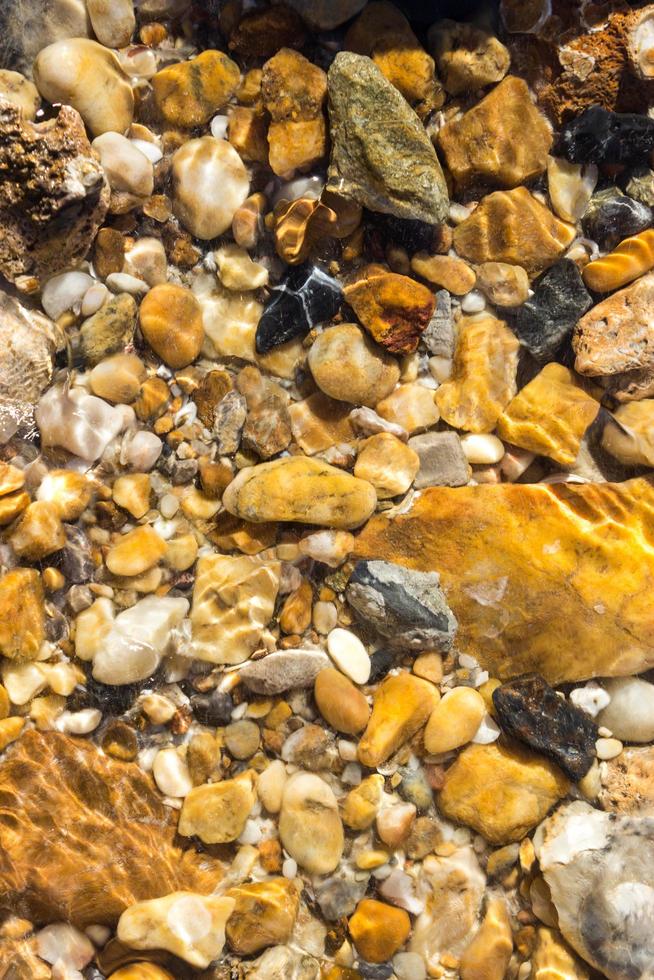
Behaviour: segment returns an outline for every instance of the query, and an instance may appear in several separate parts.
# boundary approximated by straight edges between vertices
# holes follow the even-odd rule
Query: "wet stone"
[[[596,105],[587,109],[564,126],[558,139],[557,154],[575,163],[614,164],[640,163],[654,147],[654,121],[647,116],[631,113],[622,114],[610,111]]]
[[[534,294],[518,309],[514,323],[514,329],[522,343],[539,363],[553,360],[561,345],[571,332],[579,318],[591,308],[592,301],[575,263],[567,259],[562,259],[549,269],[534,285]]]
[[[652,209],[645,204],[621,193],[617,188],[612,187],[595,194],[592,198],[582,220],[584,234],[596,242],[602,250],[609,251],[615,248],[623,239],[636,234],[650,227],[654,221]]]
[[[317,267],[306,264],[291,270],[285,280],[271,290],[271,295],[256,329],[256,348],[259,354],[264,354],[291,339],[305,336],[315,325],[330,320],[339,310],[342,300],[342,290],[340,284]]]
[[[520,678],[502,685],[493,692],[493,699],[497,720],[503,730],[554,761],[572,780],[577,781],[586,774],[595,756],[595,742],[598,736],[597,726],[588,715],[563,698],[538,675]]]

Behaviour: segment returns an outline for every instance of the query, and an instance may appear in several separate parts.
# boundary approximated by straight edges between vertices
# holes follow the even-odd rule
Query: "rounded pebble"
[[[365,684],[369,679],[371,667],[370,658],[361,640],[353,633],[346,629],[338,627],[330,632],[327,638],[327,648],[331,658],[339,669],[356,684]]]
[[[431,754],[437,755],[460,747],[470,741],[475,736],[486,713],[484,698],[476,690],[466,687],[458,687],[445,694],[433,710],[426,727],[424,735],[425,749]]]
[[[178,285],[166,283],[153,287],[142,302],[139,315],[142,333],[147,342],[170,368],[179,369],[188,365],[199,355],[204,338],[202,311],[199,303],[190,290]]]
[[[595,745],[598,759],[605,761],[613,759],[620,755],[623,750],[623,745],[621,741],[616,738],[604,737],[597,739]]]
[[[504,455],[505,451],[504,445],[498,437],[491,434],[483,434],[465,433],[460,440],[462,449],[469,463],[475,465],[492,465],[499,462]]]
[[[654,684],[637,677],[611,678],[603,682],[605,692],[610,698],[610,703],[600,711],[597,717],[598,724],[609,728],[615,737],[629,742],[646,743],[654,740]]]
[[[207,136],[187,141],[175,153],[172,160],[174,210],[182,225],[196,237],[203,240],[210,240],[224,233],[230,226],[235,213],[248,196],[250,184],[246,169],[238,154],[226,140]]]
[[[327,668],[319,673],[316,679],[314,690],[315,700],[320,713],[330,726],[339,732],[352,735],[359,734],[366,726],[371,712],[365,697],[344,674],[332,668]]]
[[[157,786],[164,795],[175,798],[185,797],[194,786],[186,763],[175,748],[170,747],[160,750],[154,760],[152,771]]]

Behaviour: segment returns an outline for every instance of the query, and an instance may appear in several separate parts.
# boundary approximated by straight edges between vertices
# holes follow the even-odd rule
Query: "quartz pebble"
[[[239,156],[227,141],[206,136],[188,141],[174,153],[172,161],[173,195],[175,212],[181,222],[194,236],[203,240],[213,239],[228,229],[237,210],[248,197],[250,184],[247,172]],[[213,188],[221,187],[221,195],[213,195]]]
[[[88,461],[94,461],[100,457],[111,440],[123,429],[124,417],[121,411],[99,398],[87,394],[83,389],[75,388],[67,391],[63,388],[53,387],[48,390],[40,400],[35,413],[43,446],[59,446]]]
[[[99,154],[102,165],[112,190],[125,191],[140,197],[146,197],[152,194],[154,178],[152,164],[144,154],[127,139],[118,133],[106,132],[93,141],[92,146]]]
[[[461,439],[461,446],[468,462],[474,465],[491,465],[499,462],[505,454],[505,446],[497,436],[487,434],[477,435],[468,432]]]
[[[354,468],[355,477],[366,480],[373,485],[380,500],[396,496],[409,490],[420,467],[420,458],[414,449],[390,433],[379,433],[364,441],[361,445]]]
[[[483,262],[476,269],[478,287],[491,303],[500,307],[519,307],[529,298],[529,279],[527,273],[521,266],[500,262]]]
[[[365,684],[369,678],[370,670],[370,659],[363,644],[355,634],[348,630],[341,628],[331,630],[327,638],[327,647],[330,656],[339,669],[356,684]]]
[[[158,788],[166,796],[178,798],[186,796],[194,787],[186,763],[175,748],[166,748],[158,752],[153,764],[153,775]]]
[[[611,699],[609,704],[601,710],[597,717],[598,724],[610,729],[615,738],[638,743],[651,742],[654,738],[654,686],[647,681],[636,677],[611,678],[604,682],[604,687]]]
[[[253,773],[248,771],[232,779],[226,779],[221,782],[194,787],[186,796],[179,818],[178,833],[184,836],[198,836],[206,844],[226,843],[237,839],[243,831],[247,819],[255,803],[254,787],[255,781]]]
[[[136,24],[133,6],[133,0],[87,0],[88,11],[94,33],[101,44],[108,48],[121,48],[128,44],[134,31]]]

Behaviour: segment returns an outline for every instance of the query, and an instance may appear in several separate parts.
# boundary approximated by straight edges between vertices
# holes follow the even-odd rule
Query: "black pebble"
[[[271,290],[270,297],[257,327],[256,336],[256,351],[262,355],[296,337],[305,337],[315,325],[330,320],[338,311],[342,303],[342,288],[339,283],[316,266],[306,263],[291,270],[285,279]]]
[[[381,234],[384,244],[394,243],[412,252],[426,250],[431,247],[435,232],[437,226],[418,220],[402,219],[393,215],[378,212],[366,211],[366,216],[369,220],[369,226],[376,230]]]
[[[594,163],[623,164],[642,163],[647,154],[654,148],[654,120],[645,115],[614,113],[597,105],[589,108],[562,127],[555,152],[569,161],[577,163]]]
[[[225,692],[215,689],[207,694],[195,694],[190,699],[191,707],[197,720],[202,724],[216,727],[228,724],[231,720],[231,714],[234,706],[231,697]]]
[[[381,647],[371,655],[371,669],[368,683],[371,684],[381,680],[395,664],[397,652],[385,647]]]
[[[610,188],[594,195],[582,220],[583,232],[598,244],[602,250],[609,251],[613,249],[624,239],[651,227],[654,222],[654,214],[651,208],[622,193],[616,188]]]
[[[592,305],[592,299],[585,287],[576,264],[569,260],[563,259],[550,268],[534,285],[534,294],[518,309],[514,322],[514,329],[523,344],[538,362],[544,363],[553,360],[562,343],[571,332],[577,321]]]

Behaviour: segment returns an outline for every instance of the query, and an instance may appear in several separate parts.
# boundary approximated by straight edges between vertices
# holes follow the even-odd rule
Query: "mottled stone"
[[[344,845],[344,834],[336,798],[328,784],[317,775],[300,771],[293,774],[285,784],[279,821],[279,836],[284,848],[308,874],[329,874],[339,865]]]
[[[411,270],[434,285],[442,287],[452,294],[460,296],[465,295],[476,285],[476,272],[466,263],[462,260],[448,255],[431,255],[425,252],[418,252],[411,258]]]
[[[3,911],[39,922],[69,921],[80,929],[92,924],[114,925],[125,908],[138,901],[159,897],[182,887],[209,893],[222,873],[219,864],[209,857],[182,850],[174,841],[176,828],[173,811],[163,805],[149,778],[136,764],[114,761],[87,742],[52,731],[43,734],[30,729],[7,751],[0,766],[3,818],[0,823]],[[18,811],[22,817],[18,824],[13,817]]]
[[[354,475],[371,483],[374,486],[379,500],[390,498],[406,492],[410,487],[420,466],[420,460],[415,450],[390,433],[378,433],[361,443],[354,469]]]
[[[634,113],[615,113],[595,104],[572,119],[561,129],[556,150],[569,161],[579,163],[599,163],[619,164],[640,163],[654,147],[654,121],[647,116]]]
[[[654,467],[654,399],[644,399],[619,406],[612,416],[616,423],[608,421],[602,435],[602,447],[612,456],[625,465]]]
[[[598,736],[597,726],[588,715],[563,698],[540,677],[535,675],[506,683],[495,689],[493,696],[495,716],[503,731],[523,742],[535,751],[555,761],[570,779],[577,782],[586,774],[595,757],[595,742]]]
[[[399,386],[389,395],[378,403],[376,407],[377,416],[388,422],[390,431],[401,437],[405,432],[410,434],[430,428],[438,422],[440,414],[434,398],[434,389],[418,382],[409,382]]]
[[[17,107],[3,101],[0,112],[0,220],[4,229],[0,249],[0,272],[12,282],[20,275],[49,276],[84,258],[107,211],[109,191],[102,168],[93,154],[79,114],[68,106],[62,106],[55,118],[34,124],[25,119]]]
[[[349,443],[354,439],[354,432],[350,418],[350,406],[327,396],[321,391],[316,391],[307,398],[292,404],[288,411],[293,439],[308,457],[334,446]]]
[[[487,314],[480,314],[473,317],[464,317],[459,323],[452,378],[440,385],[434,396],[442,418],[454,427],[472,432],[489,432],[493,430],[500,415],[516,392],[516,378],[519,342],[505,322]]]
[[[227,891],[226,897],[234,900],[235,905],[227,923],[226,935],[229,945],[238,955],[251,955],[271,946],[276,946],[287,942],[290,938],[298,911],[299,901],[298,891],[292,882],[285,878],[278,877],[259,882],[240,885]]]
[[[410,674],[404,673],[387,677],[375,691],[372,714],[359,743],[357,752],[360,763],[370,768],[375,768],[387,760],[425,724],[439,697],[438,690],[434,685]]]
[[[4,574],[0,579],[0,654],[11,660],[34,660],[38,655],[42,644],[45,639],[45,613],[43,588],[38,571],[27,568],[14,568]]]
[[[376,495],[372,485],[330,465],[307,457],[288,457],[244,469],[229,485],[223,494],[223,504],[230,513],[255,523],[271,521],[295,521],[302,523],[325,525],[333,528],[346,529],[358,527],[370,517],[376,504]]]
[[[338,311],[342,302],[342,289],[339,283],[316,266],[305,264],[292,269],[284,280],[271,290],[270,297],[256,325],[256,351],[260,354],[266,354],[278,346],[296,337],[304,337],[315,325],[330,320]]]
[[[519,308],[513,324],[514,329],[523,344],[538,362],[546,362],[554,359],[561,345],[572,331],[576,323],[592,305],[592,300],[584,285],[578,268],[575,263],[567,259],[562,259],[545,272],[534,284],[534,292]]]
[[[604,763],[601,768],[601,788],[598,799],[603,809],[613,813],[654,817],[654,745],[645,747],[625,747],[618,757]]]
[[[362,621],[372,626],[394,646],[403,649],[416,650],[427,648],[445,652],[450,649],[457,629],[457,623],[439,586],[439,574],[411,571],[399,565],[383,561],[358,561],[351,575],[346,590],[348,601]]]
[[[221,51],[205,50],[195,58],[169,65],[156,73],[151,81],[156,107],[166,122],[171,125],[189,129],[206,124],[213,115],[225,105],[235,91],[240,81],[240,71],[238,65]]]
[[[434,224],[443,220],[447,214],[448,196],[438,159],[420,121],[401,95],[368,57],[341,51],[334,60],[328,74],[329,102],[332,154],[328,177],[328,189],[353,198],[366,207],[403,218],[422,220]]]
[[[526,82],[515,76],[508,76],[460,119],[449,122],[439,131],[439,144],[451,173],[459,186],[466,186],[476,181],[482,181],[498,187],[511,188],[534,178],[545,171],[552,140],[552,133],[549,124],[533,103]]]
[[[329,658],[319,649],[291,649],[272,653],[262,659],[248,662],[239,671],[240,678],[250,690],[260,694],[273,695],[297,688],[307,688],[313,685],[319,673],[330,666]]]
[[[233,841],[240,836],[256,799],[254,790],[255,780],[254,774],[248,770],[231,779],[195,787],[186,796],[179,816],[178,833],[183,837],[197,836],[206,844],[227,843]]]
[[[503,440],[540,455],[545,455],[564,466],[571,466],[577,458],[584,434],[595,419],[600,409],[599,402],[585,391],[577,381],[572,371],[555,362],[551,362],[514,397],[497,421],[497,433]]]
[[[622,980],[626,977],[645,980],[651,971],[654,949],[651,921],[654,913],[654,832],[651,819],[604,813],[579,800],[562,807],[539,828],[534,840],[535,850],[558,916],[558,926],[570,945],[589,963],[610,980]]]
[[[382,963],[390,959],[404,944],[411,930],[411,922],[406,911],[372,899],[364,899],[359,903],[355,912],[348,922],[350,934],[360,955],[369,963]]]
[[[530,276],[538,275],[559,259],[574,239],[576,232],[574,227],[559,220],[523,186],[507,191],[498,191],[484,197],[469,217],[454,229],[454,246],[458,254],[474,263],[497,261],[523,266]]]
[[[408,353],[416,349],[421,334],[428,324],[434,311],[435,302],[433,294],[428,288],[407,276],[387,271],[384,266],[368,265],[358,272],[356,278],[344,288],[344,299],[351,306],[360,322],[378,343],[393,353]]]
[[[341,324],[324,330],[316,339],[309,352],[308,361],[314,379],[323,392],[335,399],[345,401],[351,404],[373,407],[393,390],[400,376],[400,365],[391,355],[380,348],[355,324]]]
[[[573,332],[572,345],[576,355],[575,368],[580,374],[593,376],[610,375],[644,369],[651,370],[654,366],[654,329],[651,322],[650,312],[654,301],[654,273],[638,279],[635,283],[605,299],[595,306],[579,320]]]
[[[149,291],[141,304],[139,315],[141,330],[145,339],[159,357],[169,366],[175,369],[183,368],[192,362],[199,354],[204,340],[204,331],[200,304],[191,291],[185,287],[171,283],[165,283],[156,286]]]
[[[133,297],[127,293],[121,293],[111,298],[93,315],[84,321],[80,329],[80,351],[88,366],[95,366],[107,356],[121,351],[132,342],[137,320],[137,306]]]
[[[271,169],[279,176],[298,168],[307,168],[318,162],[328,149],[323,108],[327,92],[327,77],[322,69],[297,52],[289,48],[282,48],[263,66],[262,83],[262,96],[264,105],[272,120],[268,133]]]
[[[415,489],[422,489],[433,486],[463,486],[468,483],[471,471],[458,435],[450,431],[444,432],[429,432],[413,436],[408,444],[419,456],[419,470],[414,481]]]
[[[439,75],[447,92],[454,95],[477,90],[493,83],[500,82],[508,70],[510,63],[509,51],[494,35],[470,23],[447,19],[438,21],[431,26],[428,33],[428,44],[437,64]]]
[[[616,187],[609,187],[593,196],[583,216],[582,227],[585,235],[595,241],[602,250],[609,251],[616,247],[623,239],[635,235],[651,226],[654,216],[650,207],[622,193]]]
[[[446,772],[444,785],[438,796],[438,808],[447,818],[471,827],[492,844],[500,845],[520,840],[538,824],[556,802],[568,793],[569,783],[559,769],[548,761],[518,746],[510,747],[496,742],[488,745],[471,745],[465,748]]]
[[[425,571],[438,568],[442,588],[459,624],[456,646],[478,658],[494,677],[505,679],[537,671],[550,683],[636,673],[654,665],[654,633],[648,598],[652,564],[648,541],[654,491],[651,480],[639,479],[616,484],[501,485],[427,489],[407,513],[393,517],[375,517],[358,537],[355,554],[362,558],[383,558]]]

